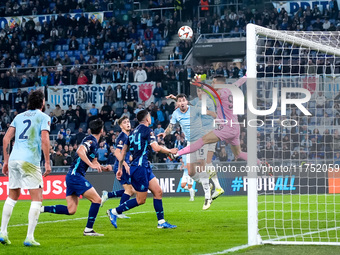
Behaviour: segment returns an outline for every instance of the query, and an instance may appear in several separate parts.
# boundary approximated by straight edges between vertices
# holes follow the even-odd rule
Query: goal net
[[[278,244],[313,244],[340,245],[340,140],[340,34],[336,32],[300,32],[276,31],[250,24],[247,28],[247,89],[257,87],[250,96],[248,92],[247,133],[248,166],[256,166],[256,158],[269,163],[269,167],[248,174],[248,239],[250,245],[265,243]],[[249,111],[249,98],[253,98],[253,106],[261,112]],[[252,119],[256,119],[256,125],[249,126]]]

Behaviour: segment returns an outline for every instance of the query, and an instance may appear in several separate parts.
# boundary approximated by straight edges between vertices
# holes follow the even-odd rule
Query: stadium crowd
[[[192,24],[192,28],[198,33],[206,34],[209,33],[230,33],[230,37],[239,37],[245,35],[246,28],[246,24],[252,23],[272,29],[278,30],[301,31],[340,31],[339,10],[338,3],[336,0],[332,0],[328,6],[328,8],[321,9],[319,5],[314,5],[314,9],[308,6],[304,9],[300,7],[295,13],[289,13],[283,8],[279,11],[275,8],[270,9],[266,8],[262,11],[255,9],[246,8],[237,10],[234,8],[229,8],[226,6],[206,8],[202,7],[199,19],[194,17]]]
[[[190,81],[197,73],[210,80],[215,75],[223,75],[226,79],[242,77],[246,72],[245,64],[238,65],[234,63],[228,66],[224,64],[196,66],[182,65],[181,61],[191,48],[191,44],[182,42],[177,44],[169,58],[174,61],[161,66],[141,62],[145,60],[156,60],[161,50],[160,41],[167,43],[171,36],[177,32],[178,20],[175,14],[169,19],[161,19],[157,12],[140,16],[133,13],[128,21],[124,24],[112,17],[105,17],[102,23],[89,21],[83,16],[78,20],[60,15],[48,23],[41,24],[30,19],[24,21],[20,26],[6,27],[0,31],[0,88],[0,143],[12,119],[18,114],[26,110],[28,94],[24,88],[28,87],[43,88],[47,93],[47,86],[60,86],[70,84],[78,84],[77,105],[70,105],[68,110],[64,111],[58,105],[54,110],[47,104],[46,111],[52,118],[52,134],[56,135],[55,143],[50,147],[54,166],[69,165],[80,142],[87,132],[87,123],[98,116],[105,121],[106,132],[100,145],[99,160],[103,163],[114,162],[115,139],[120,131],[116,120],[123,115],[129,116],[133,126],[137,125],[135,117],[138,111],[147,108],[151,112],[155,134],[162,133],[168,124],[176,105],[163,98],[169,93],[177,94],[177,83],[181,84],[182,91],[190,95]],[[299,128],[290,128],[276,127],[274,135],[261,132],[258,142],[258,157],[269,159],[289,159],[322,158],[331,159],[335,156],[328,151],[337,150],[339,136],[336,130],[329,128],[320,131],[312,126],[317,124],[334,127],[340,125],[340,108],[337,96],[332,104],[324,99],[324,105],[316,111],[317,119],[301,117],[297,110],[292,109],[291,115],[301,124]],[[245,25],[250,22],[276,29],[299,30],[332,30],[331,26],[324,26],[327,18],[330,24],[337,20],[336,7],[330,11],[326,10],[323,14],[313,10],[299,11],[296,15],[290,16],[283,10],[279,13],[266,10],[262,12],[225,9],[206,12],[200,20],[193,17],[193,28],[199,33],[241,32]],[[90,109],[83,109],[82,104],[82,84],[125,83],[154,81],[158,84],[153,92],[155,101],[149,105],[138,103],[138,95],[132,86],[111,86],[105,92],[105,103],[99,110],[94,106]],[[26,1],[28,5],[38,6],[37,13],[48,14],[52,5],[56,13],[72,12],[80,8],[83,11],[106,10],[108,1],[85,1],[71,10],[62,9],[65,1]],[[263,52],[265,65],[257,67],[260,75],[280,76],[284,73],[280,59],[265,57],[274,54],[269,52],[279,46],[274,44]],[[174,146],[181,148],[186,145],[185,137],[178,127],[175,132],[163,141],[159,140],[160,144],[165,143],[169,148]],[[215,159],[223,161],[235,160],[230,150],[224,142],[219,142],[216,147]],[[8,1],[2,10],[4,16],[11,16],[16,10],[19,15],[26,15],[23,0],[19,9],[16,1]],[[151,162],[169,162],[165,155],[153,153]],[[246,133],[243,128],[240,139],[242,150],[246,151]],[[155,1],[149,4],[154,7],[168,5],[173,1]],[[322,73],[327,70],[321,59],[315,66],[322,66],[326,69],[315,70]],[[312,102],[323,102],[322,94]],[[292,55],[293,50],[280,55]],[[14,92],[8,92],[7,89],[18,89]],[[129,64],[121,63],[127,60],[132,60]],[[290,68],[286,73],[293,74]],[[273,65],[267,65],[271,60]],[[301,61],[297,66],[303,66]]]

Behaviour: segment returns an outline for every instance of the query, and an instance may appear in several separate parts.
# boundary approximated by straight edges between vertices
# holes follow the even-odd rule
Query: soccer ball
[[[178,31],[178,35],[181,40],[188,40],[192,39],[193,35],[193,29],[192,31],[191,27],[187,26],[182,26]]]

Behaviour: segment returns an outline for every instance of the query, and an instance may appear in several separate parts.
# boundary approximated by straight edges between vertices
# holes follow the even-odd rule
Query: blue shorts
[[[131,183],[135,190],[139,192],[144,192],[148,191],[149,183],[149,181],[153,179],[155,176],[152,171],[151,167],[136,166],[132,166],[130,167],[131,179]]]
[[[92,186],[88,180],[86,180],[84,176],[78,174],[74,175],[68,174],[66,176],[66,196],[74,195],[74,194],[78,196],[78,197],[83,194],[88,190],[92,188]]]
[[[123,167],[122,173],[121,180],[119,181],[121,185],[127,184],[129,185],[131,184],[131,180],[130,177],[127,173],[124,166]],[[113,170],[115,174],[116,174],[118,170],[118,166],[117,168],[113,167]]]

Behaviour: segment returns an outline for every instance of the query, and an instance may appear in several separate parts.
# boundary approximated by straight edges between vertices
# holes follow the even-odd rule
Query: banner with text
[[[325,1],[297,1],[277,2],[273,2],[274,8],[275,8],[280,12],[283,7],[289,14],[294,14],[298,11],[300,7],[304,10],[309,6],[311,10],[315,7],[313,6],[318,6],[319,10],[322,12],[326,9],[330,9],[330,2],[333,2],[329,0]],[[338,4],[339,7],[340,5],[340,0],[337,0]]]
[[[22,16],[4,17],[0,17],[0,28],[5,28],[6,24],[10,27],[14,27],[17,23],[20,26],[22,23],[24,18],[27,21],[32,18],[35,23],[40,22],[41,26],[46,21],[48,24],[54,16],[57,21],[58,14],[49,14],[47,15],[42,15]],[[101,23],[102,23],[104,15],[104,13],[102,12],[86,12],[88,13],[84,13],[84,15],[87,19],[92,21],[94,24],[97,20]],[[75,17],[77,20],[81,17],[81,13],[69,13],[67,14],[63,14],[64,17],[67,17],[69,14],[71,18]]]
[[[62,109],[67,110],[69,105],[77,105],[77,101],[76,94],[80,85],[69,85],[67,86],[56,86],[48,88],[48,102],[53,109],[58,103]],[[101,108],[104,104],[104,93],[110,85],[114,89],[119,85],[121,85],[122,89],[125,90],[128,84],[121,84],[115,83],[117,84],[86,85],[81,85],[85,94],[85,103],[81,106],[86,109],[90,109],[93,103],[97,108]],[[147,82],[145,83],[129,83],[133,90],[137,92],[138,102],[140,103],[144,101],[147,106],[154,101],[153,91],[155,87],[156,83],[154,82]]]

